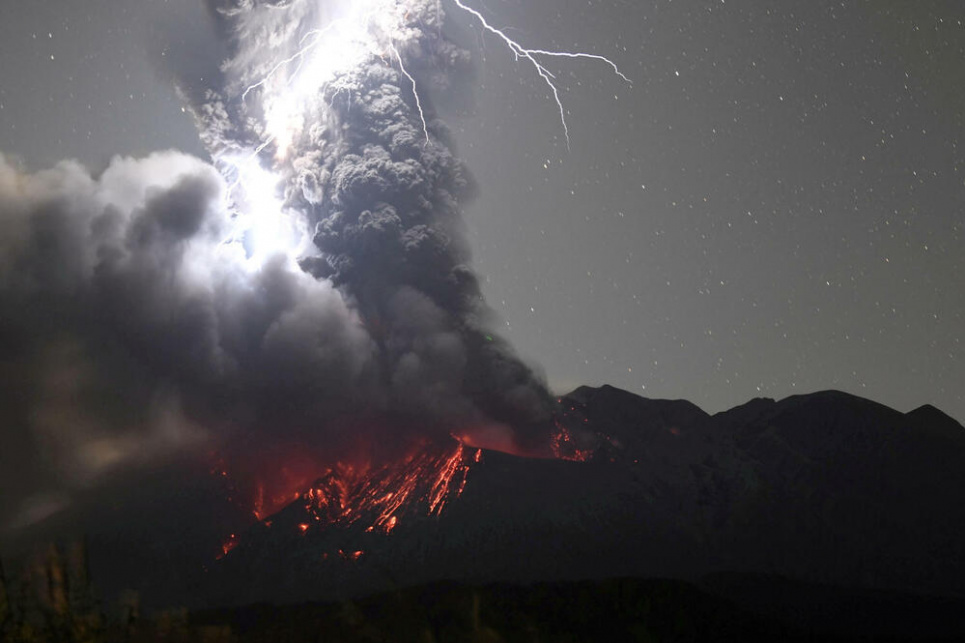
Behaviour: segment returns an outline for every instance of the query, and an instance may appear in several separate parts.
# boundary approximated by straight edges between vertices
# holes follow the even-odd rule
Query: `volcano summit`
[[[467,467],[457,482],[466,490],[434,519],[424,506],[391,530],[370,528],[382,506],[358,507],[367,519],[319,524],[314,489],[276,515],[241,534],[241,544],[210,571],[236,599],[255,600],[261,592],[291,592],[291,598],[350,595],[376,585],[385,588],[438,579],[534,581],[628,576],[698,578],[713,573],[734,571],[770,574],[833,585],[925,592],[929,594],[961,594],[965,552],[957,535],[965,525],[962,467],[965,457],[965,428],[929,406],[904,414],[844,393],[824,392],[776,401],[761,399],[711,417],[686,401],[650,400],[608,387],[579,389],[560,400],[568,424],[585,427],[580,437],[593,453],[583,461],[525,458],[484,450],[462,461]],[[426,472],[418,497],[431,500],[432,473]],[[376,486],[393,478],[378,471]]]

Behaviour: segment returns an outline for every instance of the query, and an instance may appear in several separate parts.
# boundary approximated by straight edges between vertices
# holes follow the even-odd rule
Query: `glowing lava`
[[[346,526],[362,521],[366,523],[366,531],[391,532],[402,518],[412,513],[438,517],[450,501],[460,496],[466,485],[470,469],[478,454],[478,450],[471,450],[461,443],[457,443],[453,449],[424,449],[411,453],[400,461],[374,468],[339,464],[320,477],[302,497],[309,514],[318,524]]]
[[[378,465],[353,461],[341,461],[331,466],[315,466],[316,478],[312,484],[304,478],[309,461],[293,461],[276,469],[275,479],[256,483],[251,501],[253,505],[247,509],[265,529],[289,529],[297,535],[308,535],[327,529],[359,526],[364,532],[389,534],[403,521],[417,517],[438,517],[446,507],[463,493],[472,467],[482,461],[482,450],[455,440],[444,444],[424,442],[411,449],[406,456]],[[295,520],[265,520],[266,516],[281,511],[286,507],[296,509]],[[223,544],[217,558],[222,558],[239,545],[240,538],[233,533]],[[215,468],[212,473],[226,480],[234,502],[238,502],[238,493],[224,469]],[[343,560],[358,560],[361,551],[342,555]]]
[[[321,465],[301,451],[272,468],[274,478],[255,483],[251,512],[265,529],[278,529],[296,536],[313,537],[332,529],[352,529],[353,539],[362,533],[390,534],[403,522],[440,516],[465,490],[472,470],[483,462],[483,450],[460,438],[442,443],[424,440],[411,447],[404,456],[376,463],[363,457],[344,459],[330,465]],[[578,427],[573,429],[567,427],[580,419],[578,413],[573,417],[564,409],[554,422],[555,429],[548,437],[548,448],[539,457],[549,457],[576,462],[586,462],[594,456],[594,436]],[[361,558],[363,551],[339,551],[335,559],[354,561]],[[233,534],[223,545],[220,559],[239,544],[239,539]],[[230,476],[220,467],[212,472],[230,481]],[[265,520],[266,515],[277,513],[279,519]]]
[[[239,543],[239,537],[235,534],[231,534],[222,544],[222,552],[217,558],[219,559],[225,556],[236,547]]]

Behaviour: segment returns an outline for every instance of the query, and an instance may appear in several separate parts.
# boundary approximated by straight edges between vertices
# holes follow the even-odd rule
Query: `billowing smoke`
[[[230,54],[220,76],[203,89],[186,90],[215,166],[175,152],[158,153],[141,160],[117,158],[97,177],[71,161],[31,175],[0,156],[0,410],[9,421],[0,455],[0,521],[29,523],[57,510],[72,489],[90,486],[108,472],[179,453],[218,448],[240,472],[265,449],[291,444],[313,453],[451,435],[503,447],[538,449],[549,422],[550,402],[543,383],[492,330],[492,319],[472,269],[459,208],[473,193],[473,179],[452,153],[452,143],[420,88],[442,85],[469,66],[468,55],[445,39],[439,1],[211,0]]]
[[[432,112],[423,88],[447,83],[452,75],[468,72],[469,56],[446,39],[443,30],[445,17],[440,0],[276,1],[257,2],[222,1],[210,3],[222,25],[230,53],[217,88],[212,88],[196,106],[204,141],[223,170],[245,182],[246,169],[255,163],[278,176],[282,211],[306,224],[312,235],[313,252],[298,257],[300,267],[319,280],[333,285],[361,320],[375,349],[368,364],[373,380],[364,402],[379,412],[449,431],[475,431],[496,426],[513,427],[518,435],[548,419],[548,394],[540,381],[489,328],[492,318],[468,263],[470,258],[460,208],[473,192],[473,178],[454,155],[448,133]]]
[[[357,315],[328,281],[317,280],[276,258],[253,270],[244,261],[244,248],[223,242],[231,220],[224,201],[225,182],[211,166],[177,153],[161,153],[142,160],[118,159],[97,179],[72,162],[34,175],[23,174],[4,161],[0,162],[0,258],[0,335],[3,339],[3,397],[6,445],[0,458],[5,503],[25,493],[86,486],[113,469],[247,430],[320,426],[364,397],[376,348]]]

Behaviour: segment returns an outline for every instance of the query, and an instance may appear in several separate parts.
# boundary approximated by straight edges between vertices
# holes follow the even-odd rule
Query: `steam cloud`
[[[531,446],[540,441],[550,413],[549,397],[542,382],[491,329],[492,319],[471,269],[460,209],[475,187],[424,95],[419,105],[412,86],[442,85],[469,67],[468,55],[443,37],[443,12],[438,0],[405,0],[404,29],[304,99],[283,140],[264,129],[269,106],[257,88],[243,98],[244,90],[268,76],[278,61],[295,55],[312,28],[338,16],[339,4],[288,0],[209,1],[231,55],[218,78],[204,88],[185,89],[215,166],[176,152],[161,152],[140,160],[119,158],[97,177],[72,161],[29,175],[0,155],[0,411],[9,422],[0,454],[0,522],[14,514],[28,496],[33,511],[18,518],[25,523],[57,510],[64,491],[92,484],[107,471],[215,442],[231,444],[228,454],[285,442],[324,452],[358,440],[458,434]],[[270,188],[249,185],[239,157],[270,169],[280,180],[280,212],[314,242],[297,253],[269,253],[254,263],[251,244],[237,237],[239,202],[257,211]]]

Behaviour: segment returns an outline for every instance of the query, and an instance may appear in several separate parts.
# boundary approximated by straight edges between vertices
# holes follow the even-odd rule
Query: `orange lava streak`
[[[256,519],[256,520],[261,521],[265,516],[265,499],[264,484],[258,484],[255,498],[253,503],[254,507],[252,512]]]
[[[464,447],[461,442],[456,451],[445,463],[443,468],[436,478],[430,491],[429,510],[430,515],[437,515],[445,505],[446,500],[450,493],[452,483],[458,473],[462,473],[459,489],[454,493],[457,497],[462,493],[468,471],[468,467],[462,465]]]
[[[458,442],[452,451],[425,449],[411,453],[401,460],[374,470],[339,465],[318,480],[304,496],[306,507],[317,521],[327,524],[351,525],[361,520],[372,521],[365,531],[379,530],[387,534],[396,527],[402,515],[423,506],[426,514],[438,516],[450,500],[459,496],[465,488],[470,468],[479,458],[479,451],[469,456],[465,446]]]
[[[225,556],[239,544],[239,540],[236,534],[231,534],[222,544],[222,553],[216,557],[220,559]]]
[[[294,500],[306,511],[292,522],[282,521],[297,534],[310,537],[330,526],[343,528],[355,525],[367,532],[391,533],[401,522],[420,516],[439,517],[451,501],[462,495],[467,483],[470,469],[482,461],[482,450],[456,440],[442,444],[425,441],[415,446],[406,456],[382,465],[374,465],[364,461],[339,462],[331,466],[314,465],[301,453],[274,469],[277,477],[253,481],[247,509],[265,528],[272,529],[275,513]],[[239,544],[239,539],[233,535],[223,543],[217,559],[223,558]],[[312,469],[323,474],[312,483],[301,482]],[[344,560],[357,561],[363,551],[341,553]],[[222,467],[211,471],[230,482]],[[228,491],[235,496],[235,487],[230,483]],[[302,492],[292,494],[292,488],[301,488]]]

